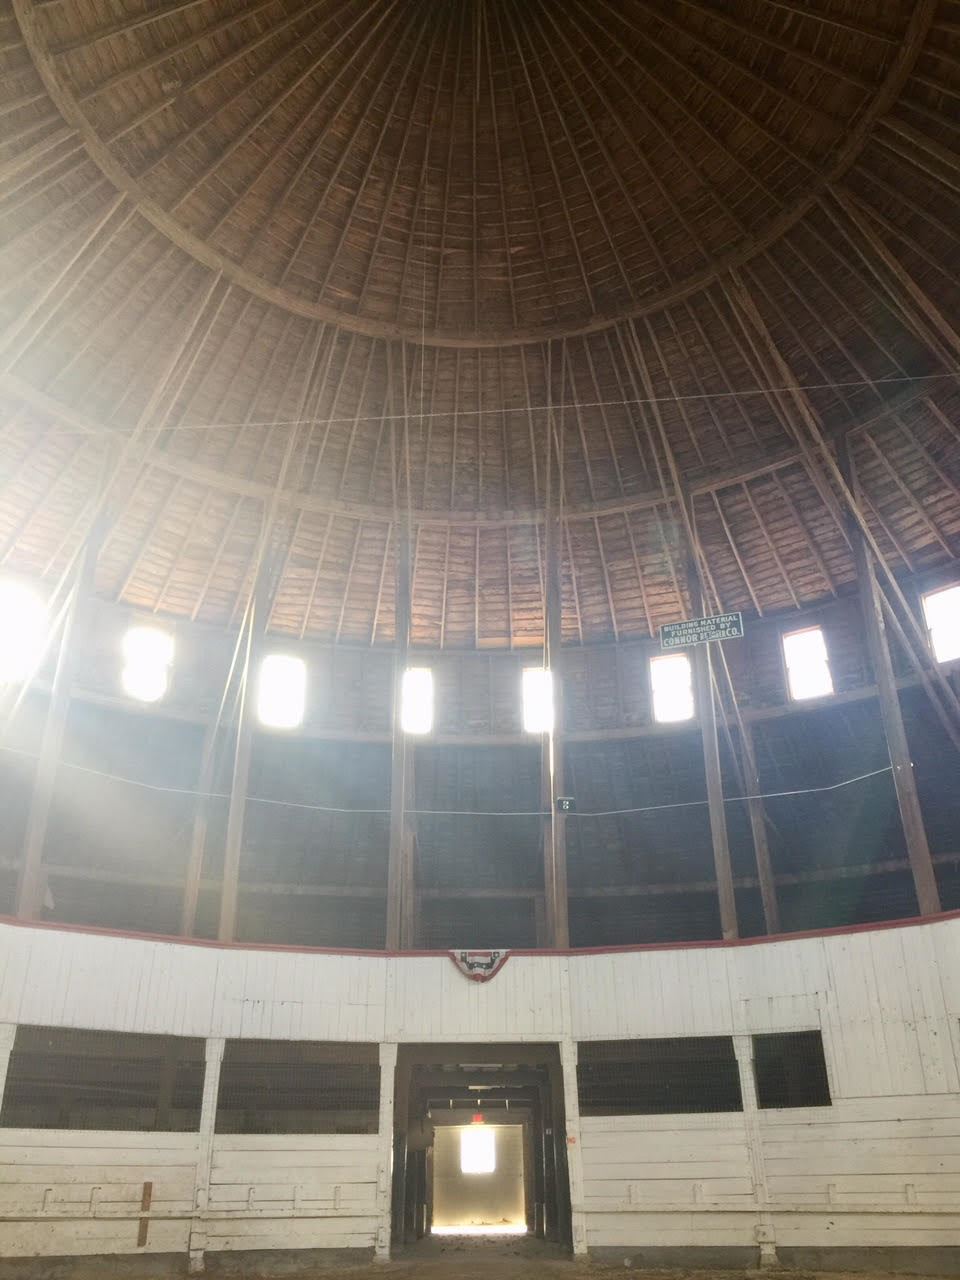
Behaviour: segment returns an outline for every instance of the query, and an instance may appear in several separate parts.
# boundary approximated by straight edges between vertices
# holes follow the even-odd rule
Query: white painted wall
[[[833,1106],[780,1112],[746,1110],[743,1115],[578,1118],[574,1097],[568,1100],[574,1227],[579,1246],[752,1243],[771,1233],[779,1244],[951,1244],[960,1237],[960,918],[935,923],[765,943],[557,956],[516,955],[489,985],[470,983],[445,956],[397,957],[231,949],[0,924],[0,1022],[200,1036],[402,1042],[555,1040],[564,1048],[568,1089],[577,1040],[734,1034],[745,1074],[751,1033],[822,1028]],[[217,1138],[213,1144],[206,1239],[207,1248],[265,1247],[270,1208],[283,1205],[279,1238],[306,1246],[383,1243],[390,1108],[385,1105],[380,1137]],[[52,1187],[92,1188],[77,1154],[92,1136],[70,1134],[71,1147],[44,1131],[0,1131],[0,1252],[130,1251],[137,1224],[104,1225],[95,1199],[67,1231],[37,1196],[38,1149],[45,1149]],[[158,1136],[109,1134],[93,1168],[110,1170],[100,1181],[129,1190],[150,1171],[161,1188],[164,1168]],[[181,1226],[158,1217],[146,1247],[184,1248]],[[136,1177],[123,1171],[129,1150],[137,1149]],[[335,1142],[359,1143],[347,1160]],[[216,1204],[232,1206],[215,1219]]]

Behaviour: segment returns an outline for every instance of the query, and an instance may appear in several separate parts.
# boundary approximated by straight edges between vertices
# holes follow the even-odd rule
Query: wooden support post
[[[239,891],[239,877],[255,719],[252,695],[252,685],[261,638],[266,628],[270,606],[270,588],[272,556],[264,554],[257,572],[249,611],[240,681],[235,750],[226,831],[218,935],[219,941],[233,941],[236,931]],[[271,524],[268,520],[264,536],[268,535]]]
[[[408,810],[412,807],[413,749],[402,729],[401,716],[403,675],[407,664],[410,629],[410,552],[409,531],[398,519],[395,611],[396,649],[394,665],[393,697],[390,817],[388,863],[386,945],[388,950],[398,950],[413,943],[409,935],[414,915],[411,898],[413,891],[412,877],[413,869],[407,818]]]
[[[724,939],[738,938],[738,925],[720,761],[716,694],[713,667],[712,643],[693,645],[692,658],[696,707],[701,733],[711,839],[717,887],[722,935]],[[681,494],[680,500],[685,513],[690,542],[687,570],[693,616],[702,616],[705,607],[702,583],[695,557],[697,544],[691,512],[685,496]]]
[[[565,792],[565,761],[562,654],[562,619],[560,569],[561,521],[552,516],[547,530],[545,603],[546,623],[546,664],[552,674],[554,716],[552,729],[544,743],[542,798],[547,811],[544,834],[544,877],[549,945],[561,949],[569,946],[569,907],[566,836],[566,815],[558,811],[557,798]]]
[[[778,1263],[774,1222],[769,1206],[770,1202],[759,1117],[753,1054],[753,1037],[749,1034],[736,1034],[732,1037],[737,1063],[740,1083],[745,1132],[757,1213],[755,1231],[760,1253],[760,1264],[762,1268],[775,1267]]]
[[[19,918],[34,919],[41,913],[44,881],[42,859],[69,710],[71,693],[86,626],[89,600],[93,592],[98,553],[102,542],[104,524],[98,520],[88,536],[63,622],[55,672],[35,774],[27,826],[25,834],[16,902],[16,913]]]
[[[560,1063],[563,1094],[566,1159],[571,1205],[571,1231],[574,1256],[585,1256],[588,1252],[586,1232],[585,1190],[583,1164],[577,1071],[577,1043],[571,1038],[564,1037],[560,1042]]]
[[[693,659],[697,711],[701,732],[711,838],[718,894],[722,935],[724,939],[738,938],[738,926],[720,762],[716,705],[710,643],[693,646]]]
[[[765,808],[762,799],[749,799],[748,812],[755,851],[758,879],[767,934],[780,933],[781,923],[774,874],[770,855]],[[747,794],[758,797],[762,790],[756,757],[753,733],[749,726],[740,718],[738,724],[743,772]]]
[[[868,654],[873,670],[898,804],[920,915],[924,916],[938,913],[941,909],[939,891],[924,823],[887,635],[882,594],[870,549],[852,519],[847,527],[854,552],[860,591],[860,603]],[[845,480],[856,500],[857,484],[852,458],[845,439],[841,444],[839,462]]]
[[[185,874],[184,891],[181,911],[180,934],[188,938],[195,933],[202,868],[210,809],[210,795],[215,777],[216,745],[218,721],[214,720],[207,726],[203,744],[190,846]]]
[[[378,1166],[376,1199],[378,1223],[375,1250],[375,1256],[381,1260],[389,1260],[391,1239],[392,1183],[394,1128],[394,1097],[398,1048],[397,1043],[380,1043],[379,1048],[380,1076],[380,1090],[378,1136]]]
[[[194,1210],[189,1236],[188,1253],[190,1274],[204,1271],[204,1256],[206,1245],[206,1219],[209,1203],[209,1192],[214,1150],[215,1126],[221,1070],[225,1047],[224,1038],[208,1038],[205,1044],[205,1067],[198,1140],[198,1154],[194,1198]]]

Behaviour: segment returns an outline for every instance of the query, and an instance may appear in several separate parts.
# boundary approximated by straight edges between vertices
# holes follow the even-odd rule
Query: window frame
[[[262,654],[257,667],[254,691],[254,711],[258,729],[263,732],[282,734],[296,733],[302,729],[307,718],[309,690],[309,666],[306,659],[297,654],[278,649]],[[279,723],[264,718],[262,707],[264,671],[268,664],[277,659],[299,664],[302,674],[302,703],[298,720],[294,723],[285,722]]]
[[[526,664],[521,668],[520,691],[520,707],[522,732],[530,737],[547,737],[555,732],[557,725],[557,693],[556,679],[553,669],[546,665]],[[545,683],[549,685],[550,696],[549,723],[540,728],[528,728],[526,712],[527,699],[526,690],[528,672],[546,677]]]
[[[837,689],[830,660],[830,649],[827,643],[827,631],[821,623],[813,623],[808,625],[779,632],[779,646],[784,685],[787,696],[788,704],[805,705],[816,705],[824,703],[837,695]],[[823,638],[827,669],[831,684],[830,692],[798,697],[792,690],[789,664],[787,659],[786,640],[790,637],[819,630]]]
[[[650,714],[652,724],[668,729],[677,729],[696,724],[699,718],[698,713],[695,662],[690,650],[680,649],[654,653],[650,657],[647,664]],[[656,692],[653,673],[657,662],[663,659],[685,657],[690,673],[691,714],[681,719],[670,719],[666,720],[658,718],[656,712]]]
[[[919,591],[919,598],[921,613],[931,655],[938,667],[951,667],[955,664],[960,663],[960,653],[953,657],[941,659],[936,654],[933,636],[933,630],[928,621],[926,607],[926,602],[928,598],[944,593],[954,591],[960,592],[960,579]]]

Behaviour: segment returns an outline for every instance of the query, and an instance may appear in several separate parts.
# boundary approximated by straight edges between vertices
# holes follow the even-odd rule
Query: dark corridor
[[[559,1052],[557,1045],[401,1045],[396,1074],[392,1235],[394,1248],[415,1244],[433,1231],[436,1140],[437,1129],[470,1125],[475,1120],[500,1130],[501,1125],[522,1128],[523,1214],[527,1235],[569,1248],[571,1241],[570,1197],[566,1155],[567,1143]]]

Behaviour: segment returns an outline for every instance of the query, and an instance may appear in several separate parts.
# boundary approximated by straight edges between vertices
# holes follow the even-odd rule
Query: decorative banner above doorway
[[[492,979],[503,967],[510,955],[510,950],[503,949],[499,950],[453,950],[449,952],[450,957],[458,969],[468,980],[476,982],[486,982]]]

